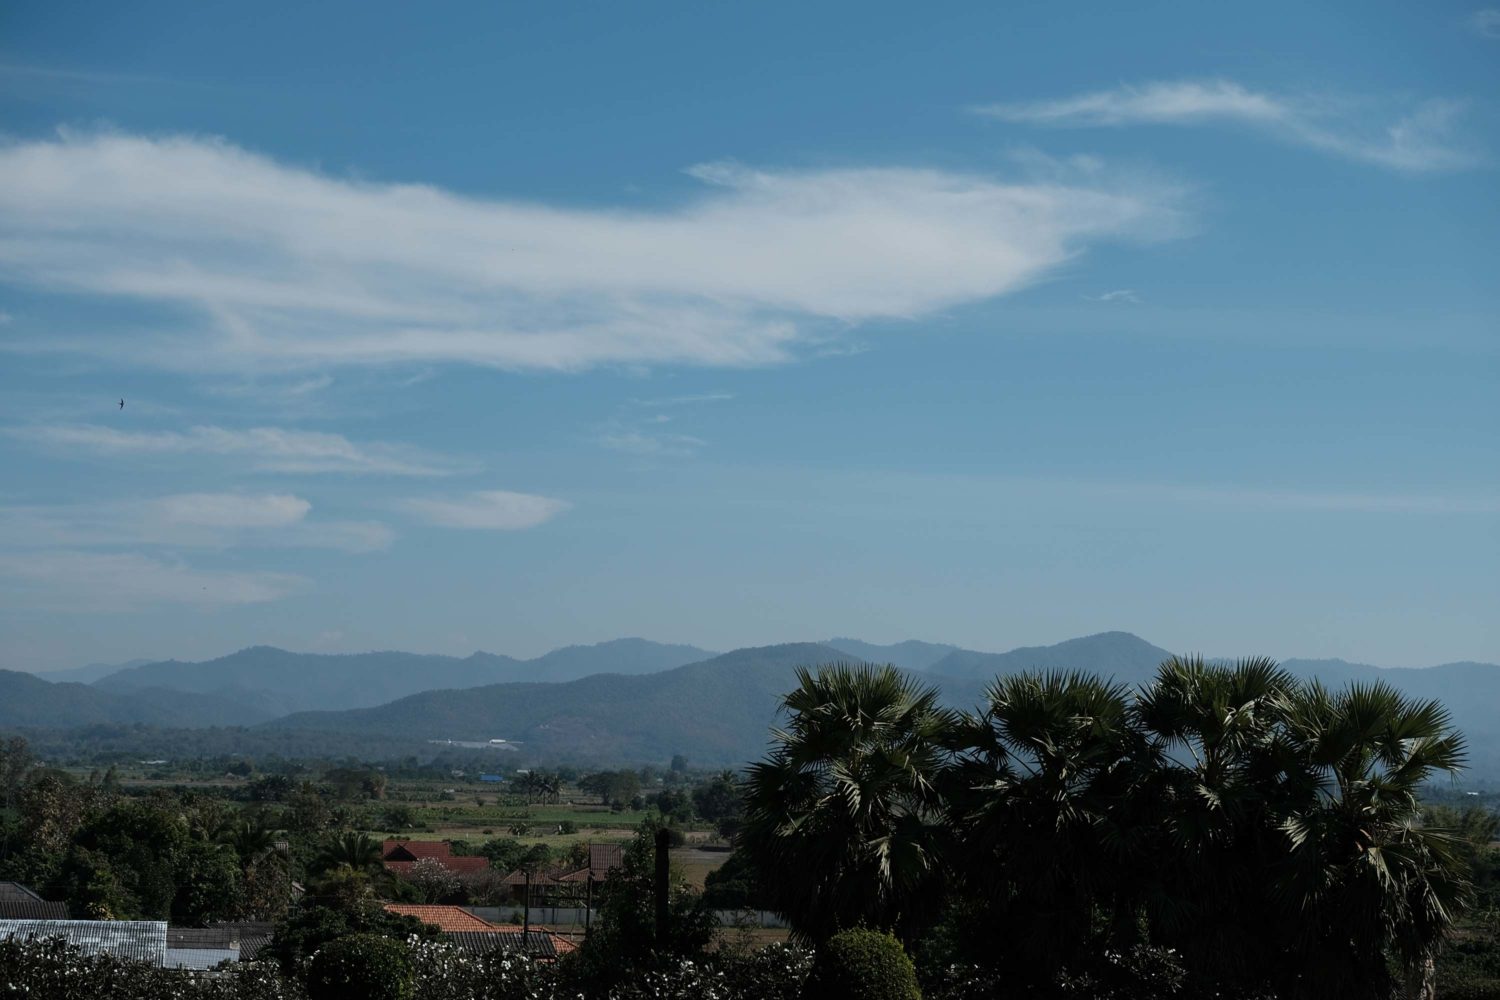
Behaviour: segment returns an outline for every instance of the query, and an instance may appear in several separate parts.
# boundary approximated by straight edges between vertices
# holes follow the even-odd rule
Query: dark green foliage
[[[807,987],[807,993],[825,1000],[922,1000],[913,965],[897,939],[888,933],[860,928],[835,933],[819,947]]]
[[[275,970],[258,964],[236,966],[224,975],[211,978],[105,956],[85,957],[79,950],[58,940],[26,941],[0,940],[0,997],[45,1000],[275,1000],[308,1000],[300,984],[280,976]]]
[[[402,943],[412,936],[420,938],[435,938],[440,935],[436,929],[412,917],[388,913],[377,904],[370,903],[344,908],[332,907],[306,901],[289,919],[277,926],[272,940],[262,953],[264,958],[276,961],[287,975],[295,974],[302,962],[330,942],[355,934],[380,936]]]
[[[306,978],[309,993],[313,1000],[412,1000],[415,977],[411,958],[404,943],[378,934],[360,933],[341,938],[323,946],[313,955],[309,963]]]
[[[730,839],[738,832],[743,814],[743,795],[734,772],[726,770],[716,775],[708,782],[693,789],[692,794],[694,808],[698,815],[707,821],[714,824],[721,835]]]
[[[675,873],[669,880],[668,931],[662,934],[656,924],[654,880],[656,826],[648,821],[642,824],[632,842],[624,850],[621,864],[596,891],[595,902],[599,913],[586,947],[569,958],[569,975],[591,994],[602,993],[650,970],[658,970],[685,958],[700,956],[712,938],[716,923],[713,914]]]
[[[914,934],[940,902],[943,804],[938,783],[950,757],[946,744],[955,728],[956,717],[938,706],[936,690],[915,683],[896,668],[837,665],[814,672],[799,668],[799,686],[784,698],[789,719],[769,759],[752,766],[746,784],[746,810],[738,844],[763,876],[761,883],[776,910],[787,914],[798,937],[818,942],[841,930],[866,925]]]
[[[767,909],[770,904],[770,896],[761,888],[758,872],[745,853],[741,851],[733,851],[720,867],[708,873],[705,878],[704,905],[714,910]]]
[[[1139,695],[1084,674],[1015,675],[995,681],[979,711],[955,720],[894,669],[836,667],[805,674],[786,702],[790,717],[769,759],[751,769],[740,846],[760,874],[773,906],[813,941],[860,923],[922,941],[923,963],[977,965],[1017,988],[1095,990],[1166,989],[1161,979],[1180,972],[1196,991],[1273,992],[1283,998],[1384,997],[1421,979],[1471,895],[1468,874],[1473,855],[1460,838],[1421,822],[1417,796],[1424,782],[1462,766],[1464,747],[1440,705],[1407,699],[1383,684],[1354,685],[1336,694],[1258,659],[1229,666],[1172,658]],[[1152,972],[1153,947],[1173,948],[1180,958]],[[936,903],[946,900],[950,919],[935,934]],[[1121,955],[1141,958],[1140,968],[1122,966]]]

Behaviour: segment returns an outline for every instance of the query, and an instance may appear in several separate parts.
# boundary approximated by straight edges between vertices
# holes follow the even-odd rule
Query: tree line
[[[1383,683],[1354,685],[1337,692],[1296,679],[1266,659],[1225,665],[1174,657],[1138,692],[1080,672],[999,677],[972,712],[945,710],[934,691],[892,667],[842,666],[800,671],[769,757],[749,769],[739,845],[768,905],[788,916],[798,937],[815,944],[853,926],[889,929],[931,969],[963,966],[977,978],[1037,989],[1119,964],[1118,956],[1164,954],[1199,994],[1382,998],[1405,986],[1430,990],[1444,937],[1473,897],[1462,838],[1424,823],[1418,796],[1425,781],[1461,768],[1466,750],[1441,704],[1406,698]]]

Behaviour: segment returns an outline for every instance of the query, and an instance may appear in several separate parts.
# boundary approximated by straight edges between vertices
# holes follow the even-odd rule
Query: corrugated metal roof
[[[228,949],[237,945],[240,934],[234,927],[222,925],[208,928],[168,927],[166,937],[166,945],[168,949]]]
[[[239,947],[223,949],[203,948],[198,947],[178,948],[169,947],[165,950],[164,967],[193,970],[210,970],[225,962],[238,962],[241,958]]]
[[[0,938],[31,938],[42,939],[59,937],[87,954],[106,954],[160,966],[165,960],[167,924],[163,921],[87,921],[65,920],[0,920]]]
[[[534,958],[556,958],[558,951],[555,936],[547,932],[533,931],[526,935],[519,931],[509,932],[461,932],[445,934],[444,938],[466,953],[474,956],[499,951],[510,951],[527,955]]]
[[[253,961],[257,959],[262,949],[269,945],[272,938],[271,933],[246,933],[240,937],[240,957],[242,961]]]
[[[68,914],[65,903],[37,899],[25,901],[12,901],[0,900],[0,919],[17,920],[67,920]]]
[[[43,901],[42,897],[26,886],[13,881],[0,881],[0,902],[28,902]]]

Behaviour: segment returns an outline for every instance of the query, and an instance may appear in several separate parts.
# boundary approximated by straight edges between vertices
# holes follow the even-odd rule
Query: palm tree
[[[1437,773],[1457,771],[1464,759],[1464,744],[1440,704],[1409,700],[1384,684],[1354,685],[1335,695],[1316,683],[1300,683],[1269,660],[1245,660],[1231,666],[1173,657],[1136,701],[1139,726],[1162,748],[1162,764],[1150,800],[1159,811],[1156,880],[1148,907],[1157,938],[1180,949],[1189,966],[1218,979],[1269,983],[1280,997],[1370,997],[1392,993],[1391,960],[1416,979],[1430,978],[1432,956],[1470,891],[1460,843],[1447,832],[1423,826],[1417,797],[1420,786]]]
[[[343,867],[355,872],[377,872],[381,870],[382,849],[379,843],[359,832],[347,831],[332,836],[325,841],[313,860],[312,869],[318,872],[327,872]]]
[[[233,849],[238,857],[242,868],[246,868],[259,857],[273,847],[275,835],[273,830],[260,823],[247,819],[243,819],[222,832],[219,839]]]
[[[1087,674],[1057,672],[1000,677],[987,688],[982,709],[963,717],[955,735],[960,757],[944,783],[960,848],[952,853],[955,870],[975,911],[966,925],[977,937],[966,944],[976,952],[992,951],[996,938],[1015,943],[1013,975],[1048,977],[1076,958],[1132,942],[1139,891],[1129,877],[1142,864],[1145,825],[1136,814],[1155,763],[1155,748],[1132,727],[1126,689]]]
[[[774,748],[766,760],[751,766],[746,784],[746,817],[737,842],[758,870],[778,874],[767,880],[775,909],[787,915],[797,937],[819,941],[844,928],[865,924],[911,935],[936,903],[942,811],[938,783],[950,756],[943,742],[956,717],[937,706],[937,690],[916,683],[894,666],[837,665],[797,670],[798,686],[781,700],[789,718],[785,730],[773,730]]]
[[[1456,773],[1467,758],[1463,737],[1452,729],[1449,713],[1438,702],[1409,699],[1384,683],[1356,684],[1334,695],[1317,682],[1304,686],[1288,704],[1286,727],[1316,785],[1316,794],[1283,825],[1290,844],[1290,864],[1276,889],[1288,912],[1300,914],[1293,946],[1307,956],[1308,995],[1363,997],[1391,989],[1387,959],[1393,959],[1413,978],[1430,987],[1434,954],[1472,891],[1458,836],[1422,825],[1418,796],[1421,786],[1438,773]]]

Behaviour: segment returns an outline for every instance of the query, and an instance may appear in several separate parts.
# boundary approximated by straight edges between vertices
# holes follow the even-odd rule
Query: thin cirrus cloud
[[[790,360],[800,349],[865,321],[916,318],[1024,289],[1102,241],[1169,238],[1184,230],[1179,189],[1098,170],[1087,176],[1011,182],[985,174],[893,167],[761,171],[714,163],[687,171],[700,185],[691,197],[667,207],[593,209],[471,197],[424,185],[371,183],[327,176],[206,137],[63,132],[55,139],[9,143],[0,156],[0,279],[60,295],[107,296],[158,308],[149,327],[106,339],[81,339],[39,330],[7,337],[9,350],[110,352],[163,368],[232,372],[398,363],[461,363],[512,369],[573,370],[608,364],[758,365]]]
[[[14,505],[0,507],[0,547],[19,548],[158,546],[181,548],[222,549],[238,546],[320,548],[362,553],[387,549],[395,537],[389,526],[376,521],[310,520],[311,502],[291,494],[187,493],[154,498],[57,505]]]
[[[34,606],[54,605],[71,610],[133,610],[154,605],[173,604],[211,607],[262,603],[282,599],[306,588],[308,581],[296,575],[272,572],[196,568],[175,560],[130,553],[43,550],[0,553],[0,592],[15,590],[14,597]]]
[[[1457,170],[1477,165],[1482,159],[1455,134],[1455,125],[1464,107],[1458,101],[1428,100],[1389,120],[1371,123],[1365,106],[1320,95],[1287,96],[1254,90],[1229,80],[1180,80],[1121,86],[1053,100],[988,104],[973,109],[979,114],[1008,122],[1064,127],[1232,124],[1256,130],[1303,146],[1405,172]]]
[[[499,490],[469,492],[459,496],[411,498],[397,501],[396,506],[417,519],[432,525],[455,529],[505,531],[523,530],[539,526],[571,507],[567,501],[537,495]]]
[[[270,427],[232,429],[215,426],[197,426],[184,430],[133,431],[91,424],[25,425],[4,429],[8,436],[57,452],[73,451],[106,455],[206,455],[241,458],[258,471],[313,474],[332,473],[402,476],[440,476],[473,470],[447,457],[432,455],[410,446],[383,443],[359,444],[339,434]]]
[[[1490,39],[1500,39],[1500,9],[1494,8],[1487,8],[1474,11],[1468,21],[1470,28],[1479,36]]]

